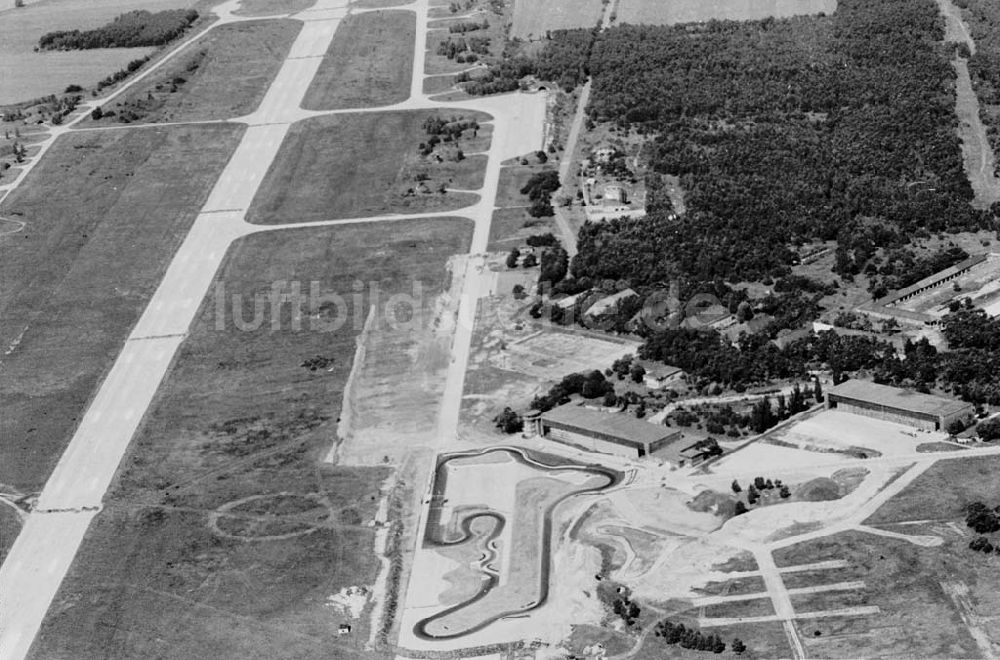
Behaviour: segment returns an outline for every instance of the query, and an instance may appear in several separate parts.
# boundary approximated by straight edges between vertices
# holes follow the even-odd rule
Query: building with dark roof
[[[539,415],[534,421],[538,435],[590,451],[633,457],[650,456],[664,449],[681,438],[681,432],[673,428],[644,421],[626,413],[611,413],[594,410],[575,404],[567,404]]]
[[[848,380],[826,391],[827,407],[862,415],[908,425],[927,430],[946,430],[954,422],[958,420],[968,423],[975,415],[974,405],[963,401],[857,380]]]
[[[870,301],[859,306],[857,310],[870,316],[883,319],[893,319],[918,325],[928,325],[932,326],[940,324],[941,319],[935,315],[899,308],[899,304],[927,291],[941,286],[946,283],[955,279],[985,261],[989,256],[988,252],[971,256],[964,260],[929,276],[909,286],[891,293],[879,299]]]

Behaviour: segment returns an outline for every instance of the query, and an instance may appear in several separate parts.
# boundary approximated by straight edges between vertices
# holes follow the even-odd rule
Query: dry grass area
[[[369,107],[402,102],[409,97],[416,25],[414,12],[406,11],[382,11],[348,16],[339,26],[320,67],[303,100],[302,107],[312,110],[326,110]]]
[[[809,657],[982,657],[982,653],[960,616],[960,612],[942,585],[952,583],[969,585],[976,611],[973,616],[996,613],[1000,583],[990,559],[967,548],[968,539],[952,534],[941,547],[925,548],[904,541],[856,532],[847,532],[781,549],[774,554],[779,566],[831,559],[845,560],[865,584],[862,590],[826,593],[796,598],[795,603],[800,611],[834,607],[863,605],[879,607],[880,612],[874,615],[801,621],[797,623]],[[817,584],[828,583],[830,578],[821,574]]]
[[[240,16],[266,16],[283,15],[296,13],[312,7],[316,2],[316,0],[242,0],[239,9],[233,13]]]
[[[352,7],[358,9],[381,9],[412,4],[413,0],[354,0],[350,3]]]
[[[727,645],[727,650],[720,656],[701,651],[685,649],[678,645],[667,645],[663,639],[650,634],[642,646],[633,657],[637,660],[659,660],[665,657],[681,660],[702,660],[713,657],[754,659],[761,658],[788,658],[793,656],[783,629],[779,622],[762,623],[711,627],[701,629],[704,634],[718,634]],[[697,620],[684,616],[668,616],[669,620],[676,623],[683,623],[690,628],[698,629]],[[738,656],[731,652],[731,643],[734,638],[739,638],[747,645],[747,651]]]
[[[486,115],[441,110],[332,115],[306,120],[293,125],[253,202],[247,218],[253,223],[270,224],[369,216],[393,213],[444,212],[462,208],[477,202],[477,194],[439,191],[442,187],[466,190],[481,187],[486,165],[486,156],[472,156],[455,161],[454,149],[464,149],[472,143],[473,131],[468,129],[462,139],[435,149],[435,153],[425,158],[418,153],[418,146],[429,138],[422,124],[431,116],[486,120]]]
[[[105,115],[98,121],[88,118],[81,125],[141,122],[147,123],[215,120],[236,117],[251,113],[256,109],[281,66],[302,26],[301,22],[290,20],[267,20],[223,25],[211,31],[197,43],[184,50],[153,75],[130,88],[120,100],[101,107]]]
[[[602,0],[514,0],[514,9],[511,36],[527,40],[544,38],[547,31],[574,28],[592,28],[600,23],[604,7]]]
[[[529,215],[526,208],[505,208],[494,211],[490,229],[490,238],[488,246],[488,251],[502,251],[506,252],[515,247],[523,246],[528,237],[537,234],[551,233],[556,234],[558,230],[552,218],[534,218]]]
[[[713,19],[724,20],[748,20],[822,13],[831,14],[837,8],[836,0],[672,0],[668,2],[661,0],[619,0],[617,11],[617,23],[667,25],[681,23],[709,21]]]
[[[84,56],[79,52],[33,52],[42,34],[55,30],[92,29],[105,24],[124,11],[144,9],[152,12],[194,6],[196,0],[129,0],[126,8],[120,0],[61,0],[57,2],[37,2],[17,10],[3,11],[0,15],[0,81],[0,104],[18,103],[46,95],[61,93],[70,83],[90,88],[100,80],[122,68],[130,61],[143,56],[153,50],[148,48],[124,49],[89,49]],[[5,9],[13,3],[4,3]]]
[[[935,520],[948,519],[961,520],[964,516],[964,507],[973,501],[994,502],[1000,503],[1000,482],[996,479],[1000,466],[1000,457],[991,456],[972,459],[955,458],[938,461],[899,494],[887,502],[865,521],[868,525],[919,520]]]
[[[347,586],[371,585],[379,562],[372,550],[373,530],[369,527],[388,468],[329,465],[321,461],[336,434],[343,390],[351,368],[358,328],[351,321],[378,303],[367,292],[340,330],[310,329],[309,320],[329,316],[331,309],[316,301],[305,303],[303,329],[294,331],[288,303],[279,312],[281,330],[273,331],[269,313],[258,330],[239,331],[228,308],[223,329],[217,329],[214,300],[208,300],[129,453],[103,510],[88,534],[35,647],[35,658],[172,658],[211,657],[300,659],[363,656],[368,629],[365,617],[353,621],[326,600]],[[349,302],[355,279],[379,282],[381,296],[410,291],[413,281],[421,281],[429,293],[439,292],[447,285],[446,255],[466,249],[451,220],[395,222],[391,233],[380,224],[251,235],[233,246],[216,280],[230,295],[243,295],[241,314],[249,320],[255,293],[268,292],[275,278],[318,283],[322,293],[343,292]],[[262,533],[301,532],[304,523],[313,531],[284,539],[260,539]],[[223,534],[208,523],[221,509],[224,513]],[[324,368],[312,370],[302,363],[318,356],[326,360]],[[337,636],[338,622],[351,622],[351,636]]]
[[[17,513],[10,507],[5,504],[0,506],[0,564],[2,562],[20,531],[22,522]]]
[[[25,223],[23,230],[0,238],[0,347],[0,397],[5,405],[0,419],[0,481],[28,492],[39,491],[77,425],[80,415],[157,285],[171,257],[185,235],[242,135],[243,127],[234,125],[208,125],[65,134],[26,180],[0,207],[0,215]]]

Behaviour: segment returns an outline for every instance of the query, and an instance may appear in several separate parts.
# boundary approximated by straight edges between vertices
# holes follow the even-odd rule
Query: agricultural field
[[[89,50],[84,54],[77,52],[33,52],[42,34],[56,30],[91,29],[99,27],[125,11],[143,9],[151,12],[195,6],[194,0],[130,0],[123,2],[116,0],[61,0],[57,2],[30,3],[24,8],[0,11],[0,80],[4,80],[0,92],[0,105],[23,102],[46,95],[60,93],[69,85],[74,84],[89,88],[110,74],[124,67],[128,62],[152,52],[152,48],[106,49]]]
[[[306,94],[302,107],[312,110],[327,110],[378,106],[402,102],[409,97],[416,25],[413,11],[380,11],[349,16],[340,24],[320,67]]]
[[[593,28],[600,23],[604,8],[603,0],[514,0],[514,11],[510,36],[526,40],[543,39],[548,31],[560,29],[579,28]]]
[[[618,0],[617,23],[661,25],[718,20],[752,20],[773,17],[777,18],[808,14],[831,13],[836,10],[838,0],[673,0],[666,2],[659,0]]]
[[[352,366],[356,340],[373,305],[377,326],[389,322],[381,307],[391,295],[410,292],[414,282],[422,282],[429,307],[448,286],[447,257],[467,249],[470,231],[451,218],[378,224],[302,229],[252,235],[233,245],[199,316],[126,459],[35,644],[33,657],[187,658],[216,653],[245,658],[329,658],[331,653],[362,656],[369,635],[370,589],[380,562],[373,551],[373,520],[389,467],[335,465],[322,461],[338,432],[342,397]],[[266,308],[254,329],[254,302],[269,295],[275,281],[316,283],[324,297],[303,299],[300,329],[294,329],[292,303]],[[340,292],[348,303],[341,329],[312,324],[334,320],[329,295]],[[378,301],[368,289],[354,301],[354,282],[379,282]],[[350,636],[337,636],[340,622],[352,625]]]
[[[174,252],[194,220],[244,130],[235,124],[206,126],[178,126],[95,133],[70,133],[58,139],[46,158],[0,206],[0,215],[24,227],[0,237],[0,343],[4,348],[0,373],[0,397],[5,403],[0,422],[0,482],[27,493],[39,491],[69,439],[87,403],[152,294]]]
[[[139,122],[146,123],[196,121],[226,119],[249,114],[256,109],[282,64],[302,26],[301,22],[290,20],[270,20],[257,22],[245,22],[220,26],[189,47],[150,77],[133,86],[118,101],[102,106],[103,116],[98,120],[86,119],[81,126]]]
[[[406,111],[364,114],[342,114],[305,120],[293,126],[265,178],[249,211],[248,220],[255,223],[272,224],[371,216],[394,213],[443,212],[462,208],[478,202],[477,194],[460,191],[476,190],[482,186],[486,162],[485,155],[464,156],[464,151],[474,154],[487,148],[474,128],[467,128],[457,140],[440,142],[427,157],[420,154],[419,147],[430,139],[424,124],[429,118],[456,119],[462,122],[487,121],[487,114],[442,110],[438,111]]]

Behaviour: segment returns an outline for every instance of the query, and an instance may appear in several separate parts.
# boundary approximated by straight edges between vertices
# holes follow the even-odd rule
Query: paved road
[[[255,113],[234,119],[249,125],[241,141],[90,406],[0,570],[0,660],[24,659],[128,446],[189,329],[231,242],[251,233],[311,226],[387,221],[443,215],[439,213],[397,215],[272,226],[247,225],[245,213],[293,122],[327,113],[301,110],[300,105],[340,22],[346,15],[347,0],[319,0],[313,8],[295,16],[305,22],[285,61]],[[470,345],[473,315],[480,297],[488,294],[489,278],[482,268],[502,160],[540,148],[546,100],[540,95],[510,95],[448,104],[447,106],[487,112],[494,116],[494,133],[479,203],[452,214],[473,218],[475,229],[459,311],[463,323],[458,324],[440,419],[442,439],[454,438]],[[418,25],[411,96],[406,102],[387,107],[349,110],[355,112],[441,107],[422,94],[428,0],[421,0],[404,8],[416,12]],[[84,118],[91,106],[108,103],[108,98],[82,105],[77,120],[55,130],[40,154],[9,188],[16,187],[57,137]],[[215,9],[221,18],[211,27],[249,19],[231,15],[238,1],[232,0]],[[166,58],[114,93],[116,97],[163,65]]]

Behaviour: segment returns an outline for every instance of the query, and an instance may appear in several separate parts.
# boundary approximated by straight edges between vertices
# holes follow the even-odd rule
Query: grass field
[[[665,25],[681,23],[709,21],[713,19],[724,20],[747,20],[821,13],[831,14],[837,8],[836,0],[673,0],[667,3],[660,0],[619,0],[617,11],[617,23]]]
[[[316,3],[316,0],[241,0],[240,7],[234,14],[242,16],[269,16],[290,14],[302,11],[311,7]]]
[[[708,627],[701,629],[704,634],[718,634],[727,645],[727,650],[720,656],[692,649],[685,649],[678,645],[667,645],[663,639],[650,634],[633,657],[639,660],[659,660],[666,657],[681,660],[695,660],[713,657],[754,659],[759,658],[791,658],[791,651],[780,623],[768,623],[741,624],[728,626]],[[683,623],[690,628],[698,629],[697,621],[686,615],[665,617],[675,623]],[[746,644],[747,650],[739,657],[731,652],[731,643],[734,638],[739,638]]]
[[[511,36],[523,39],[543,39],[547,31],[570,28],[592,28],[599,24],[603,11],[602,0],[514,0],[514,10]]]
[[[441,186],[466,190],[481,187],[486,162],[483,156],[465,158],[459,161],[447,156],[447,146],[426,158],[419,156],[418,147],[428,137],[423,127],[424,121],[431,116],[447,118],[458,116],[457,112],[442,110],[333,115],[299,122],[292,127],[253,202],[248,217],[251,222],[270,224],[370,216],[382,214],[450,211],[476,203],[477,196],[469,193],[439,192]],[[486,120],[486,116],[464,113],[466,119]],[[466,137],[450,146],[466,149]],[[440,152],[446,154],[440,163],[435,157]],[[471,138],[471,129],[464,133]]]
[[[96,122],[88,118],[81,125],[107,124],[137,122],[174,122],[225,119],[249,114],[256,109],[282,64],[302,26],[301,22],[292,20],[269,20],[224,25],[212,30],[196,44],[189,47],[150,77],[130,89],[120,100],[102,107],[104,113],[114,113]]]
[[[1000,465],[1000,457],[990,456],[971,459],[950,459],[938,461],[899,494],[891,499],[866,520],[865,524],[874,524],[933,519],[950,519],[961,520],[964,516],[964,506],[976,500],[1000,505],[1000,482],[996,478]]]
[[[496,204],[496,208],[491,226],[489,250],[508,250],[513,247],[521,245],[528,236],[555,231],[554,221],[552,217],[534,218],[527,213],[530,202],[520,191],[534,173],[553,168],[552,166],[539,164],[535,156],[527,156],[528,164],[523,165],[517,160],[506,163],[500,172]]]
[[[340,24],[320,67],[303,100],[302,107],[312,110],[326,110],[369,107],[402,102],[408,98],[410,90],[416,21],[414,13],[407,11],[387,11],[351,15]]]
[[[371,521],[387,468],[334,466],[319,462],[335,437],[342,397],[360,329],[350,322],[337,331],[311,331],[307,320],[329,312],[321,303],[309,302],[302,331],[290,326],[290,305],[281,310],[282,330],[272,331],[270,313],[257,331],[239,331],[228,304],[222,331],[217,329],[215,301],[209,298],[127,457],[104,510],[92,527],[36,643],[34,658],[323,658],[361,655],[368,631],[364,620],[350,621],[355,629],[346,639],[337,637],[337,623],[346,620],[325,601],[345,587],[372,584],[378,563],[372,549]],[[450,254],[466,250],[470,232],[456,230],[455,220],[427,220],[378,225],[295,230],[249,236],[232,247],[216,281],[225,285],[227,299],[242,294],[246,319],[255,293],[268,292],[274,279],[318,283],[323,293],[340,292],[350,301],[355,280],[380,282],[381,301],[420,280],[431,295],[449,284],[444,262]],[[221,512],[226,520],[222,530],[255,539],[238,541],[213,532],[208,520]],[[258,534],[294,531],[306,521],[315,531],[285,539],[263,540]],[[319,356],[327,363],[315,371],[302,366],[305,360]],[[370,297],[347,317],[366,316]]]
[[[0,214],[25,223],[25,228],[0,239],[0,343],[5,349],[0,361],[0,398],[5,404],[0,420],[0,481],[30,493],[40,489],[69,439],[84,408],[146,304],[170,260],[244,131],[234,124],[124,130],[98,133],[71,133],[61,137],[25,182],[0,207]]]
[[[79,52],[32,52],[42,34],[55,30],[88,29],[99,27],[124,11],[142,9],[153,11],[194,6],[194,0],[50,0],[46,2],[32,3],[23,8],[0,13],[0,94],[0,104],[16,103],[55,93],[60,93],[71,83],[90,88],[108,75],[122,68],[130,61],[153,51],[147,48],[129,49],[102,49],[90,50],[83,54]],[[5,9],[13,3],[4,3]]]
[[[993,560],[966,548],[968,539],[951,535],[941,547],[923,548],[904,541],[856,532],[847,532],[778,550],[774,557],[779,566],[831,559],[844,560],[859,573],[858,578],[865,582],[864,589],[793,597],[793,603],[799,611],[858,605],[878,606],[881,612],[874,615],[801,621],[797,623],[809,657],[983,657],[960,616],[960,611],[942,585],[957,583],[971,588],[971,601],[979,606],[973,616],[995,614],[1000,583]],[[816,584],[829,582],[824,575]]]

